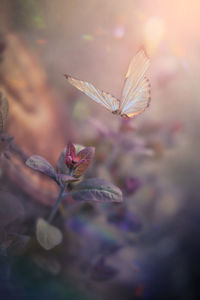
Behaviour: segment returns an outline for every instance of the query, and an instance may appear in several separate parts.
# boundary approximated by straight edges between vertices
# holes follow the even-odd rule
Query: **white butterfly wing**
[[[70,83],[78,89],[85,93],[88,96],[96,102],[102,105],[107,109],[112,112],[113,111],[115,111],[119,109],[119,100],[114,97],[108,93],[107,93],[96,88],[90,83],[87,83],[89,82],[79,80],[68,75],[65,75],[65,76]]]
[[[132,100],[125,104],[122,109],[121,114],[126,116],[129,118],[131,118],[139,114],[140,114],[149,106],[151,98],[150,95],[150,83],[148,78],[144,77],[138,84],[137,87],[132,94]]]
[[[147,108],[150,102],[150,84],[148,79],[144,75],[148,68],[150,64],[150,60],[146,56],[143,50],[140,50],[132,60],[129,66],[128,72],[127,72],[120,102],[120,107],[121,113],[128,116],[128,117],[132,117],[141,113]]]

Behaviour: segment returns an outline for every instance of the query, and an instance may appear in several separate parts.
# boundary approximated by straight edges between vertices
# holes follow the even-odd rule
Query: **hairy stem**
[[[65,190],[65,185],[63,185],[60,190],[60,192],[55,204],[48,218],[48,222],[51,223],[58,209],[58,207],[61,202],[64,190]]]

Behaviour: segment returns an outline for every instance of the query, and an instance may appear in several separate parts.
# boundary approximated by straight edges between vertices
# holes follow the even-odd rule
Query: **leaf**
[[[53,248],[61,243],[63,239],[62,233],[58,228],[54,226],[49,224],[48,222],[41,218],[40,217],[37,221],[36,228],[36,236],[39,243],[44,249],[49,250]]]
[[[91,163],[92,160],[94,156],[95,150],[95,148],[93,147],[87,147],[85,148],[79,152],[78,151],[77,157],[78,157],[80,161],[79,165],[78,165],[73,173],[74,178],[75,177],[79,177],[84,173]]]
[[[57,172],[63,174],[68,174],[69,170],[66,164],[65,165],[65,160],[66,148],[64,148],[59,157],[57,162],[56,169]]]
[[[63,174],[59,174],[57,175],[59,179],[60,179],[63,184],[69,183],[70,182],[74,182],[78,180],[80,179],[78,179],[73,177],[73,176]]]
[[[35,254],[32,259],[34,263],[38,266],[43,270],[53,275],[57,275],[59,274],[61,270],[61,266],[60,262],[56,259],[53,258],[51,254],[51,256],[49,255],[42,256],[42,255]]]
[[[46,160],[42,157],[35,155],[30,157],[29,157],[27,161],[26,160],[26,165],[31,168],[43,173],[55,180],[58,183],[57,174],[55,170],[51,164]]]
[[[79,183],[75,186],[73,191],[68,194],[70,196],[74,199],[78,201],[87,201],[104,202],[108,201],[115,202],[122,202],[122,193],[120,189],[111,183],[103,179],[93,178],[91,179],[86,179]]]
[[[4,129],[8,114],[9,109],[9,105],[7,99],[4,97],[3,96],[1,92],[0,93],[0,132]]]

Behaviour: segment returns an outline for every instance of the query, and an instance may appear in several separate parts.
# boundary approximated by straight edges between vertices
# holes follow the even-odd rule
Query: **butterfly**
[[[116,115],[119,115],[125,119],[129,119],[144,112],[149,105],[151,100],[150,91],[151,88],[149,80],[145,75],[145,73],[150,65],[150,61],[143,50],[140,50],[133,58],[129,66],[128,71],[126,74],[124,83],[121,95],[120,100],[116,98],[110,94],[100,90],[96,88],[90,83],[83,81],[77,79],[69,75],[65,74],[66,79],[75,87],[83,92],[96,102],[102,105],[111,112]]]

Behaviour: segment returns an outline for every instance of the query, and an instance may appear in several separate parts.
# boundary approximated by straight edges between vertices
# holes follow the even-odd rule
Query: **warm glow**
[[[165,33],[165,25],[163,19],[162,19],[158,17],[150,17],[144,24],[144,37],[145,43],[147,50],[150,55],[155,53],[164,37]]]

